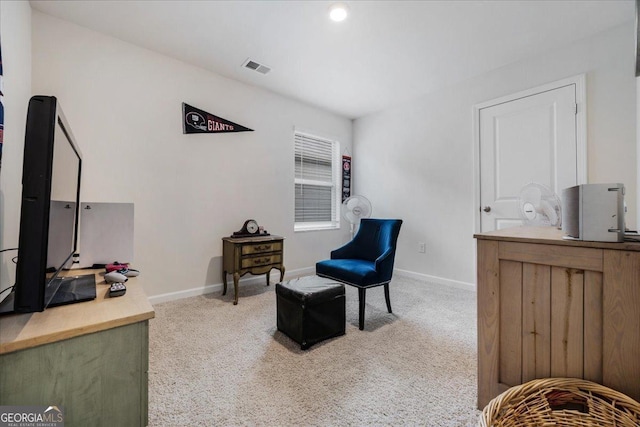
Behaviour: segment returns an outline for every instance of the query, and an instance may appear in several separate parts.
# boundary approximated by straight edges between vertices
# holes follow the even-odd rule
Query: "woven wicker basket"
[[[492,400],[484,409],[479,423],[479,427],[527,427],[536,426],[545,427],[549,426],[560,427],[640,427],[640,403],[621,393],[601,385],[586,380],[570,378],[551,378],[534,380],[519,386],[512,387]]]

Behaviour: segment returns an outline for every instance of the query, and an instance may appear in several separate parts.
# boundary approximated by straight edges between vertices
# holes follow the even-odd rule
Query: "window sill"
[[[335,230],[340,229],[340,223],[335,223],[327,224],[329,223],[321,224],[318,223],[314,224],[294,224],[294,232],[320,231],[325,230]]]

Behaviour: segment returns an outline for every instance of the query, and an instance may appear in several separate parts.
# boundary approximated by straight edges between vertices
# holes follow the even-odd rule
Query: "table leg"
[[[280,282],[282,282],[284,277],[285,271],[285,267],[283,264],[280,268]]]
[[[233,276],[234,280],[234,303],[232,304],[237,305],[238,303],[238,293],[239,281],[240,277],[239,273],[235,272]]]
[[[266,286],[270,286],[270,272],[267,272],[266,275]]]
[[[222,276],[223,290],[222,294],[223,296],[226,295],[227,289],[227,272],[225,271],[223,271]]]

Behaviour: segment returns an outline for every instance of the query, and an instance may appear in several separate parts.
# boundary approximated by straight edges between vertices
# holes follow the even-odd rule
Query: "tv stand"
[[[148,367],[149,319],[154,318],[154,311],[145,294],[139,277],[128,279],[126,295],[116,298],[108,298],[109,287],[101,273],[89,270],[74,270],[74,274],[95,274],[97,299],[80,304],[73,304],[50,308],[42,312],[16,314],[0,317],[0,406],[45,404],[63,406],[65,419],[69,425],[115,426],[146,426],[148,411]]]

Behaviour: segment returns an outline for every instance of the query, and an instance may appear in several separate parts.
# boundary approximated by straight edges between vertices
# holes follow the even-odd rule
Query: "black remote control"
[[[116,297],[124,295],[126,292],[126,286],[122,283],[112,283],[109,290],[109,296],[112,297]]]

